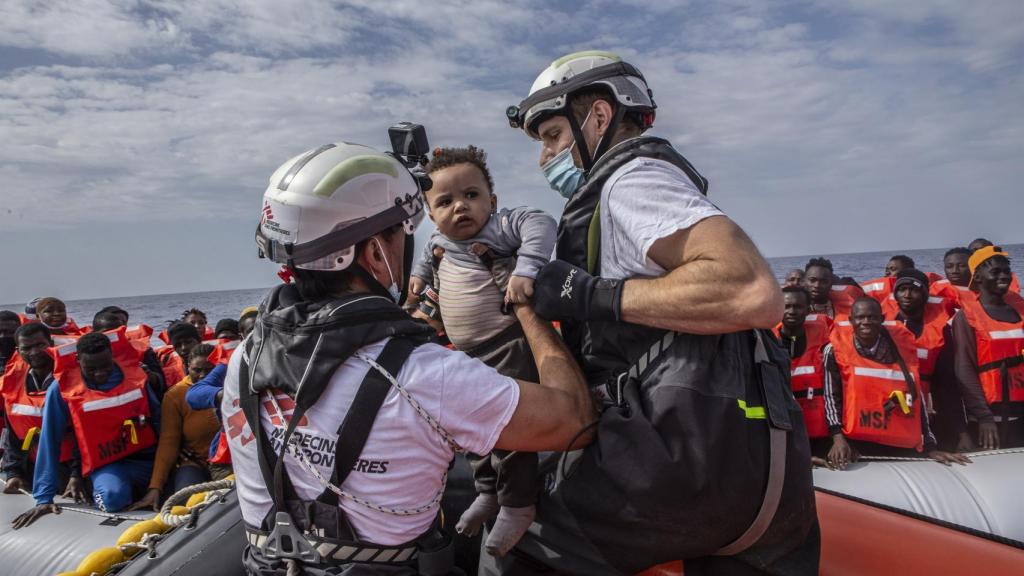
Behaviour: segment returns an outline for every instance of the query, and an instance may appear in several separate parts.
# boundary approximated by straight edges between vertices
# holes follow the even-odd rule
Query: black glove
[[[418,309],[429,318],[436,319],[440,317],[439,300],[437,291],[431,286],[428,283],[423,290],[418,294],[419,300]]]
[[[540,270],[535,280],[533,302],[536,313],[545,320],[574,320],[619,321],[621,317],[621,300],[624,280],[610,280],[592,276],[583,269],[559,260],[554,260]]]

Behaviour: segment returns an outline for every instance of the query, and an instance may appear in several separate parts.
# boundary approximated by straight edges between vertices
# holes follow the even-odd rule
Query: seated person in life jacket
[[[129,321],[130,317],[129,313],[124,309],[118,306],[114,305],[110,305],[101,309],[97,314],[110,313],[117,315],[120,321],[120,325],[127,325]]]
[[[928,457],[943,463],[968,463],[966,456],[939,451],[920,398],[920,377],[914,337],[909,331],[895,323],[883,324],[881,304],[869,297],[861,297],[854,302],[849,320],[836,323],[823,354],[825,411],[833,444],[828,455],[828,463],[835,468],[842,469],[862,455],[873,456],[915,456],[922,450]]]
[[[103,309],[94,316],[92,326],[92,332],[110,332],[127,325],[128,313],[117,307],[110,306]],[[165,380],[163,369],[160,360],[152,347],[147,347],[143,353],[142,362],[145,369],[159,379],[159,384],[153,387],[157,393],[158,398],[162,398],[168,384]],[[146,330],[151,330],[147,325]]]
[[[455,347],[493,367],[503,375],[527,381],[537,381],[538,373],[521,328],[513,315],[502,312],[506,303],[524,304],[533,293],[533,279],[554,250],[556,227],[554,219],[540,210],[526,207],[499,210],[484,152],[472,146],[465,148],[438,148],[426,168],[434,183],[425,194],[429,216],[437,228],[412,274],[409,294],[419,294],[429,282],[437,290],[444,331]],[[489,553],[502,556],[520,539],[534,519],[537,487],[537,454],[499,452],[470,459],[479,496],[457,522],[456,531],[473,537],[485,523],[498,515],[484,545]],[[497,268],[493,257],[519,256],[505,288],[497,284],[491,268]],[[444,248],[444,255],[433,272],[435,248]]]
[[[810,296],[807,290],[801,286],[787,286],[783,288],[784,309],[782,322],[775,328],[775,332],[788,353],[791,361],[791,384],[794,395],[802,409],[807,432],[812,446],[812,465],[825,466],[827,462],[819,456],[827,453],[830,441],[824,410],[822,352],[828,342],[833,321],[823,314],[809,314]]]
[[[43,409],[42,433],[39,443],[33,490],[36,506],[17,517],[12,523],[15,530],[27,526],[43,515],[61,510],[52,500],[56,492],[60,444],[68,429],[73,430],[81,455],[82,475],[90,481],[94,503],[103,511],[116,512],[125,509],[133,502],[134,494],[141,495],[148,485],[153,470],[153,458],[157,441],[160,404],[153,389],[155,377],[142,369],[139,352],[125,336],[123,328],[112,334],[90,333],[83,336],[76,343],[55,348],[54,378],[58,384],[48,388]]]
[[[0,313],[0,374],[3,371],[7,363],[14,354],[16,349],[15,333],[21,324],[21,320],[17,314],[8,310],[2,310]]]
[[[984,238],[977,238],[968,244],[967,248],[972,254],[982,248],[995,246],[993,242]],[[1017,295],[1021,295],[1021,290],[1019,280],[1016,274],[1011,271],[1011,282],[1009,288],[1009,292]],[[979,290],[977,286],[973,286],[973,290],[977,293]]]
[[[893,292],[893,283],[897,274],[902,270],[915,268],[915,263],[909,256],[901,255],[892,256],[885,266],[883,276],[876,279],[867,281],[861,284],[863,290],[866,296],[872,297],[882,303],[889,299]]]
[[[783,284],[784,287],[797,286],[802,286],[805,273],[803,269],[795,268],[786,273]]]
[[[220,404],[223,393],[223,386],[228,360],[235,349],[217,357],[217,364],[209,374],[188,388],[185,399],[189,407],[195,411],[214,410],[218,421],[222,420]],[[220,480],[232,473],[230,453],[227,446],[227,440],[222,429],[218,429],[208,448],[209,471],[213,480]],[[258,311],[257,307],[248,307],[242,311],[238,324],[238,329],[242,339],[248,336],[255,326]]]
[[[23,489],[31,489],[37,456],[37,446],[42,425],[42,411],[47,390],[54,381],[53,376],[54,361],[49,351],[53,344],[48,328],[41,323],[33,322],[19,327],[14,338],[17,344],[18,354],[13,357],[0,381],[0,395],[4,412],[5,430],[3,437],[3,458],[0,464],[6,484],[3,493],[16,494]],[[73,435],[67,433],[60,443],[59,484],[58,489],[64,489],[64,495],[83,501],[87,496],[81,478],[80,465]]]
[[[72,318],[68,317],[65,303],[60,299],[53,297],[45,297],[39,299],[35,307],[39,321],[45,325],[50,329],[52,335],[61,335],[76,336],[82,332]]]
[[[915,338],[919,364],[921,396],[926,403],[933,430],[942,446],[957,446],[958,451],[971,449],[970,437],[967,433],[959,391],[952,368],[951,332],[949,325],[950,317],[944,301],[936,302],[930,296],[930,280],[927,274],[915,269],[905,269],[898,272],[894,279],[893,297],[883,303],[883,312],[886,319],[903,325]]]
[[[838,283],[830,260],[823,258],[811,258],[806,265],[803,285],[811,295],[811,302],[810,313],[823,314],[834,320],[844,318],[849,315],[852,303],[856,297],[863,295],[860,287],[855,284]]]
[[[242,311],[239,320],[239,334],[241,339],[245,339],[252,331],[254,329],[258,311],[257,307],[248,307]]]
[[[966,297],[971,298],[976,297],[969,287],[971,277],[968,263],[971,251],[963,247],[953,247],[945,253],[943,259],[944,278],[930,278],[930,294],[944,298],[951,303],[951,307],[959,310],[962,306],[961,300]]]
[[[160,365],[164,375],[167,387],[173,386],[184,379],[186,375],[187,363],[189,354],[193,348],[201,343],[200,333],[193,325],[180,321],[176,321],[170,325],[166,331],[168,345],[157,349],[156,353],[160,361]]]
[[[972,287],[978,291],[977,299],[963,300],[963,307],[952,319],[952,331],[956,374],[970,429],[978,445],[985,450],[1024,446],[1024,301],[1009,291],[1012,279],[1011,264],[1007,254],[997,247],[987,246],[974,252],[969,261],[972,277]]]
[[[196,308],[192,308],[183,312],[180,320],[195,327],[200,336],[200,341],[211,340],[216,336],[214,331],[208,324],[207,318],[204,312]]]
[[[161,431],[148,490],[143,498],[134,504],[131,509],[151,508],[155,511],[159,510],[161,495],[166,486],[168,494],[173,494],[188,486],[208,481],[212,478],[208,468],[207,454],[214,436],[220,429],[220,423],[212,409],[192,410],[185,401],[185,395],[192,385],[207,376],[214,367],[207,357],[215,350],[212,344],[200,344],[194,348],[189,357],[189,370],[186,378],[167,392],[161,404]]]
[[[214,330],[215,338],[219,340],[236,341],[241,339],[239,325],[238,321],[230,318],[225,318],[218,321]]]

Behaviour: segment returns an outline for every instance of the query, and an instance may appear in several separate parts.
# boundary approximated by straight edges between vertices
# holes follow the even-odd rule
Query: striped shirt
[[[439,304],[447,336],[458,349],[465,350],[481,344],[516,322],[515,316],[502,314],[501,309],[505,296],[497,287],[490,271],[465,266],[446,255],[439,264],[438,274],[442,288],[439,292]]]

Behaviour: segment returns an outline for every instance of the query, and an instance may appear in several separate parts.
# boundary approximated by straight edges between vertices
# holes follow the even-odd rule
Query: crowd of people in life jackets
[[[862,456],[914,456],[923,453],[942,463],[970,463],[964,452],[1024,446],[1024,302],[1007,253],[983,238],[947,251],[943,259],[944,275],[918,270],[910,257],[893,255],[880,278],[863,282],[837,277],[829,260],[816,257],[784,276],[784,319],[774,330],[791,357],[791,386],[803,413],[816,465],[842,469]],[[188,486],[231,474],[231,460],[218,411],[224,368],[236,346],[254,328],[256,308],[243,309],[239,319],[221,319],[212,329],[203,311],[189,309],[157,336],[164,346],[151,347],[153,329],[145,324],[130,325],[128,312],[112,305],[96,313],[90,326],[78,327],[58,298],[37,298],[21,314],[0,310],[0,411],[3,421],[1,469],[5,495],[29,491],[38,505],[14,521],[18,528],[51,511],[56,494],[81,502],[92,501],[105,512],[158,507],[164,497]]]
[[[967,452],[1024,446],[1024,302],[1007,253],[981,237],[965,247],[950,248],[943,257],[944,275],[920,271],[909,256],[897,255],[888,260],[883,277],[860,283],[850,278],[836,278],[830,260],[813,257],[804,268],[787,272],[783,288],[785,312],[775,331],[791,356],[791,388],[803,411],[816,465],[842,469],[862,456],[898,457],[925,454],[941,463],[970,463]]]
[[[131,324],[128,312],[113,305],[97,311],[90,326],[79,326],[68,316],[65,303],[51,296],[31,301],[22,314],[0,310],[0,414],[3,418],[2,457],[0,464],[5,494],[31,493],[37,505],[13,520],[15,529],[26,526],[45,514],[58,511],[53,500],[58,494],[81,503],[90,502],[105,512],[142,509],[158,510],[163,498],[188,486],[231,475],[231,462],[219,415],[219,394],[223,368],[240,341],[254,328],[257,308],[243,309],[239,319],[221,319],[212,329],[203,311],[190,308],[157,335],[163,346],[152,347],[154,329],[144,324]]]

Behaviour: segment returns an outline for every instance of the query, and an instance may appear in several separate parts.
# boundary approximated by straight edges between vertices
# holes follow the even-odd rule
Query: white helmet
[[[530,90],[530,95],[517,106],[511,106],[505,111],[512,128],[522,128],[531,138],[538,139],[537,126],[540,121],[553,114],[567,114],[572,122],[569,106],[572,94],[588,87],[599,85],[607,89],[616,100],[620,114],[629,111],[647,113],[644,117],[644,129],[653,124],[655,105],[653,95],[642,74],[637,68],[625,62],[617,55],[609,52],[592,50],[573,53],[557,59],[538,76]]]
[[[423,196],[416,179],[397,158],[362,145],[336,142],[310,150],[285,162],[273,174],[263,197],[263,208],[256,236],[261,255],[294,269],[337,271],[347,269],[354,260],[355,244],[400,223],[407,235],[412,235],[423,216]]]

